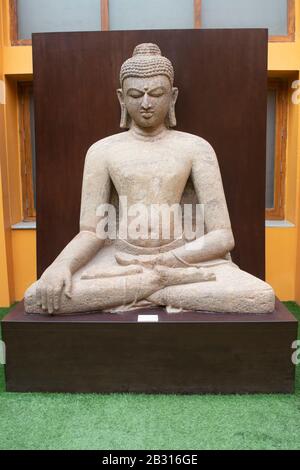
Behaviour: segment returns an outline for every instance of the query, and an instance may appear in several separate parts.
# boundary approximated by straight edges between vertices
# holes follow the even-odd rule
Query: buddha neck
[[[130,128],[129,132],[133,137],[137,139],[151,141],[155,141],[161,139],[166,136],[168,130],[165,125],[166,124],[161,124],[161,125],[155,128],[143,128],[137,125],[133,122]]]

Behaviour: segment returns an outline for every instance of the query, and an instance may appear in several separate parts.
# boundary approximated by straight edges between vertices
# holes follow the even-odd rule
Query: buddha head
[[[167,58],[163,57],[158,46],[150,43],[144,43],[135,47],[132,57],[125,61],[121,67],[120,76],[120,80],[121,88],[117,90],[118,97],[121,107],[121,120],[120,127],[126,129],[130,128],[132,121],[140,128],[154,129],[165,123],[166,127],[172,127],[176,126],[175,106],[178,94],[178,89],[173,86],[174,76],[174,72],[172,64]]]

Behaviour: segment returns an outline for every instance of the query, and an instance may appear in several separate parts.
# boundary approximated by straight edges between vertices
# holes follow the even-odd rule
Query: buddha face
[[[166,121],[167,116],[174,108],[178,92],[177,88],[172,87],[168,77],[162,75],[158,75],[153,77],[145,78],[129,77],[124,80],[123,84],[123,88],[118,90],[118,96],[120,101],[121,107],[125,107],[130,117],[139,128],[156,128]]]

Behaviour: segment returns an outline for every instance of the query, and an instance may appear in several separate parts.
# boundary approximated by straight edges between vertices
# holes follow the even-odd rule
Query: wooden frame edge
[[[32,171],[32,148],[30,122],[30,111],[29,94],[33,86],[32,82],[18,82],[18,96],[19,118],[20,148],[21,177],[22,195],[22,209],[23,221],[36,221],[36,211],[34,207],[34,193]]]
[[[288,33],[287,35],[269,36],[268,41],[271,42],[295,42],[295,0],[287,0],[288,4],[287,25],[287,29]],[[202,27],[202,0],[194,0],[194,28],[198,29]]]
[[[109,26],[109,0],[101,0],[101,31],[107,31],[110,29]]]
[[[197,29],[201,28],[201,23],[202,23],[201,19],[202,9],[202,0],[194,0],[194,28]]]
[[[18,39],[18,23],[17,4],[17,0],[9,0],[9,5],[10,37],[10,42],[12,46],[28,46],[32,45],[32,41],[29,39]],[[100,0],[101,22],[101,30],[105,31],[109,30],[109,0]]]
[[[288,4],[287,26],[288,34],[286,35],[274,36],[270,36],[269,38],[269,42],[294,42],[295,40],[295,12],[296,14],[295,7],[295,0],[287,0]]]
[[[12,46],[28,46],[32,45],[32,41],[29,39],[18,39],[18,23],[17,4],[17,0],[9,0],[9,7],[10,37],[10,42]]]
[[[265,209],[265,215],[267,220],[284,220],[285,202],[285,188],[286,166],[287,127],[288,115],[288,82],[283,79],[270,78],[268,81],[268,89],[271,87],[276,90],[276,113],[275,136],[274,188],[274,208]]]
[[[18,23],[17,4],[17,0],[9,0],[10,31],[10,41],[12,46],[27,46],[32,45],[32,41],[29,39],[18,39]],[[288,35],[273,36],[269,36],[268,42],[295,42],[295,0],[287,0],[288,4],[288,13],[287,17],[288,21]],[[100,0],[101,16],[101,31],[107,31],[110,29],[109,22],[109,0]],[[194,28],[199,30],[202,26],[202,0],[194,0]]]
[[[17,19],[18,21],[17,10],[17,1],[15,0],[9,0],[9,25],[10,37],[10,41],[12,45],[17,45],[18,40],[17,36],[18,26]]]

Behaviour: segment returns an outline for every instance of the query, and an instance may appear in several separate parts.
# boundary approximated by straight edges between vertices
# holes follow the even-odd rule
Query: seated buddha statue
[[[121,312],[136,308],[164,306],[169,313],[187,310],[213,312],[265,313],[274,311],[274,292],[267,283],[242,270],[232,262],[230,254],[235,245],[216,154],[210,144],[204,138],[172,129],[176,126],[175,105],[179,90],[173,86],[174,72],[171,62],[163,56],[157,44],[138,44],[130,58],[123,63],[120,73],[120,88],[117,93],[121,108],[121,128],[127,130],[97,141],[87,152],[83,177],[80,222],[80,230],[38,280],[25,293],[25,310],[29,313],[57,314],[100,311]],[[203,231],[190,238],[184,230],[177,232],[171,230],[167,237],[162,230],[162,219],[157,223],[146,217],[139,218],[139,231],[120,233],[120,226],[127,216],[133,222],[134,217],[129,215],[132,207],[138,205],[150,212],[150,207],[180,205],[188,181],[192,183],[197,200],[203,209]],[[110,203],[113,190],[117,193],[120,206],[117,217],[116,236],[107,239],[99,234],[99,225],[103,218],[100,208]],[[172,229],[176,225],[173,217],[170,224]],[[128,205],[125,211],[123,200]]]

